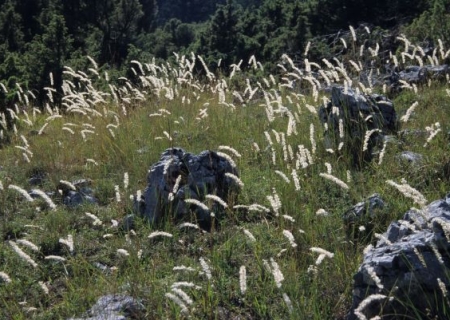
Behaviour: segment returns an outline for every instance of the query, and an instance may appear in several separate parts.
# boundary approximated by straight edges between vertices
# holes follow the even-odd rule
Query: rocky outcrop
[[[158,162],[151,166],[147,179],[148,184],[143,195],[135,200],[135,210],[152,224],[167,216],[177,219],[185,218],[189,219],[192,213],[202,228],[207,229],[211,228],[211,213],[216,216],[223,211],[223,206],[216,202],[212,203],[208,210],[203,206],[186,202],[187,199],[193,199],[201,202],[205,200],[205,195],[215,195],[227,203],[239,190],[237,182],[231,177],[227,173],[237,176],[238,172],[233,161],[213,151],[204,151],[197,155],[186,152],[180,148],[172,148],[165,151]]]
[[[336,150],[345,149],[348,154],[352,156],[354,164],[359,167],[363,162],[367,162],[371,160],[373,156],[374,148],[381,143],[385,134],[396,132],[398,128],[397,116],[392,101],[383,96],[375,94],[370,95],[359,93],[353,89],[336,86],[331,89],[331,101],[326,105],[319,108],[319,116],[326,129],[325,134],[326,148],[330,148]],[[369,133],[371,134],[365,139]]]
[[[85,316],[81,318],[71,318],[67,320],[116,320],[137,319],[143,313],[144,307],[141,303],[132,297],[124,295],[106,295],[99,298],[89,311],[87,311]]]
[[[360,318],[364,316],[368,319],[378,315],[383,319],[448,319],[448,301],[446,297],[450,282],[448,275],[450,268],[450,194],[444,199],[435,201],[421,210],[409,210],[401,220],[391,223],[386,233],[382,235],[376,245],[365,250],[363,263],[354,277],[353,304],[347,319],[352,320]]]

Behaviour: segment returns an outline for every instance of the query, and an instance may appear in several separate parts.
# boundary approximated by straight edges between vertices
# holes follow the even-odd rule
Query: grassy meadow
[[[19,87],[2,90],[17,90],[17,105],[8,112],[14,120],[10,131],[3,130],[0,160],[0,319],[64,319],[82,316],[103,294],[127,294],[140,300],[145,308],[134,317],[138,319],[337,319],[344,317],[351,304],[353,276],[362,260],[364,247],[376,241],[376,234],[383,233],[391,221],[402,217],[405,211],[418,204],[386,182],[406,183],[421,193],[429,202],[441,198],[449,191],[450,157],[449,148],[450,89],[448,79],[413,85],[404,83],[401,93],[385,93],[393,100],[402,130],[416,133],[398,135],[389,140],[372,162],[356,170],[343,149],[327,150],[324,144],[324,129],[317,116],[318,107],[330,96],[323,89],[327,81],[370,93],[383,93],[384,87],[359,84],[359,76],[373,60],[374,72],[383,64],[374,49],[366,50],[361,57],[359,51],[352,57],[334,61],[303,61],[302,71],[286,56],[282,57],[278,74],[268,74],[254,58],[233,66],[231,74],[206,69],[200,56],[177,56],[176,64],[132,61],[133,78],[113,78],[94,63],[88,71],[66,68],[62,105],[58,108],[52,101],[55,88],[46,88],[50,98],[47,107],[41,111],[33,106],[33,93]],[[237,166],[244,185],[234,203],[228,203],[225,217],[209,234],[189,225],[181,225],[169,217],[156,226],[139,219],[132,231],[123,231],[116,225],[134,209],[130,196],[145,189],[147,172],[163,151],[171,147],[181,147],[192,153],[213,150],[230,154]],[[349,208],[374,193],[379,193],[388,206],[375,221],[365,220],[353,227],[361,230],[355,238],[345,225],[342,216]],[[67,208],[58,196],[59,181],[72,182],[78,179],[89,179],[99,204]],[[441,45],[429,58],[418,46],[399,39],[399,51],[390,60],[402,69],[408,65],[444,63],[450,53]],[[50,200],[40,197],[30,201],[16,187],[56,193]],[[415,166],[398,160],[402,150],[423,154],[423,161]],[[42,184],[33,187],[28,180],[37,174],[44,177]],[[329,179],[329,174],[341,181]]]

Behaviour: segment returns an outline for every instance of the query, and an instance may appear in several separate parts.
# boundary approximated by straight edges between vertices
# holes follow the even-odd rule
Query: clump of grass
[[[139,61],[142,76],[137,79],[109,79],[99,74],[109,85],[107,90],[97,88],[81,73],[68,67],[65,71],[63,105],[59,107],[49,102],[47,108],[32,115],[13,111],[17,124],[0,153],[0,236],[0,301],[7,301],[0,310],[0,318],[66,318],[80,315],[80,309],[87,310],[102,294],[125,293],[141,299],[145,307],[143,318],[211,318],[220,311],[233,317],[288,318],[300,313],[305,318],[321,319],[342,317],[351,305],[352,277],[361,261],[363,246],[347,236],[341,216],[349,207],[377,191],[389,204],[390,212],[375,230],[384,230],[389,221],[398,218],[414,203],[440,198],[447,192],[448,182],[438,167],[448,159],[447,125],[450,115],[441,107],[448,102],[448,83],[432,83],[422,86],[403,85],[403,92],[393,98],[403,130],[424,132],[417,136],[399,135],[396,143],[385,142],[378,158],[362,170],[355,171],[343,152],[345,145],[327,150],[317,112],[318,105],[328,97],[322,86],[336,84],[370,93],[383,93],[383,87],[358,82],[360,73],[379,63],[377,45],[357,53],[361,41],[351,28],[351,38],[343,39],[359,56],[315,62],[309,61],[305,50],[305,70],[300,70],[288,55],[283,55],[279,75],[261,74],[255,79],[247,71],[259,65],[254,56],[246,65],[234,66],[230,75],[215,74],[198,55],[178,57],[173,65]],[[213,194],[206,196],[205,204],[189,198],[185,202],[209,209],[214,202],[228,213],[210,233],[202,232],[195,221],[185,221],[177,226],[168,218],[155,227],[137,219],[132,230],[124,231],[117,227],[134,208],[130,196],[145,188],[148,168],[158,160],[162,151],[175,145],[194,153],[209,149],[218,151],[239,169],[240,175],[226,174],[239,185],[240,194],[233,206]],[[89,178],[100,205],[69,209],[44,192],[58,192],[60,184],[70,189],[77,189],[71,182],[81,178]],[[389,61],[402,67],[417,62],[413,52],[426,62],[429,56],[402,38],[398,58],[393,52]],[[413,173],[398,162],[396,154],[403,150],[426,154],[428,159]],[[29,197],[29,174],[37,168],[47,177],[39,189],[43,202]],[[207,77],[202,79],[191,74],[195,65],[205,70]],[[439,56],[432,56],[433,63],[441,62]]]

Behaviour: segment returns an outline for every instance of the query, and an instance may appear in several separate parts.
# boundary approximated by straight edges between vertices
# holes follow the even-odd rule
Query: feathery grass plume
[[[289,184],[290,182],[289,178],[282,172],[278,170],[275,170],[275,173],[279,175],[285,182]]]
[[[293,169],[291,174],[294,182],[295,190],[298,191],[301,189],[300,184],[300,183],[296,169]]]
[[[48,255],[50,256],[45,256],[44,259],[47,260],[53,260],[63,262],[67,260],[63,257],[54,255]]]
[[[270,258],[270,265],[269,267],[271,271],[275,281],[277,287],[281,289],[282,283],[284,281],[284,277],[277,262],[272,258]]]
[[[115,193],[116,202],[119,203],[121,202],[121,198],[119,185],[115,185],[114,187]]]
[[[427,199],[417,190],[412,187],[406,183],[398,184],[391,180],[387,180],[386,183],[394,187],[399,191],[406,197],[410,198],[416,203],[422,207],[426,205],[427,201]]]
[[[334,257],[334,253],[332,253],[324,249],[317,247],[312,247],[311,246],[310,251],[317,253],[326,255],[328,258],[332,258]]]
[[[46,193],[41,190],[37,189],[33,189],[32,192],[39,195],[40,197],[44,199],[44,200],[51,209],[56,209],[56,205]]]
[[[206,261],[203,257],[201,257],[199,258],[200,264],[204,273],[208,280],[211,280],[212,278],[212,276],[210,268]]]
[[[172,271],[184,271],[193,272],[197,271],[196,269],[191,267],[187,267],[183,265],[179,266],[177,266],[173,267]],[[196,286],[192,283],[189,284],[192,284],[192,287]],[[172,287],[174,286],[173,284]]]
[[[10,279],[9,275],[4,272],[0,271],[0,278],[3,282],[8,283],[12,282],[11,281],[11,277]]]
[[[246,272],[246,268],[245,266],[241,266],[239,272],[239,279],[241,294],[243,294],[244,295],[247,290],[247,281]]]
[[[381,130],[379,129],[374,129],[366,131],[364,139],[363,148],[363,152],[366,151],[367,151],[368,147],[369,140],[372,134],[373,134],[377,132],[381,132]]]
[[[187,222],[183,222],[185,223],[181,223],[178,227],[181,229],[183,228],[187,228],[200,229],[200,227],[196,224],[191,223]]]
[[[356,39],[356,34],[354,29],[353,26],[350,25],[349,27],[352,38],[352,41],[355,42],[356,42],[357,38]]]
[[[439,263],[443,266],[444,266],[444,261],[442,256],[435,242],[431,242],[429,246],[430,246],[433,252]]]
[[[181,311],[180,312],[185,315],[186,315],[190,312],[189,311],[186,305],[178,296],[171,293],[166,293],[165,296],[166,297],[168,298],[178,305],[181,309]]]
[[[314,125],[312,122],[310,125],[310,134],[311,150],[312,154],[315,154],[316,150],[316,142],[314,136],[315,130]]]
[[[347,49],[347,44],[344,38],[341,37],[340,39],[345,49],[346,47]]]
[[[290,221],[291,222],[295,222],[295,220],[292,216],[288,215],[283,215],[282,217],[286,220]]]
[[[343,189],[348,190],[349,188],[349,187],[346,183],[334,176],[329,174],[324,173],[320,173],[319,175],[324,178],[329,180],[332,181],[338,185]]]
[[[381,165],[384,158],[385,152],[387,145],[387,141],[386,139],[383,143],[383,146],[379,154],[378,165]]]
[[[328,216],[329,214],[325,209],[321,208],[317,210],[316,213],[317,216]]]
[[[283,297],[284,302],[285,300],[286,305],[288,308],[289,313],[292,314],[293,310],[293,306],[292,302],[289,297],[286,293],[283,293],[282,295]]]
[[[305,48],[304,54],[305,58],[308,54],[311,44],[311,43],[309,40]]]
[[[40,250],[38,246],[37,246],[33,243],[27,240],[23,239],[19,239],[15,241],[17,242],[15,243],[21,244],[27,247],[36,252],[39,252]]]
[[[327,173],[330,174],[332,174],[332,167],[330,163],[326,162],[323,164],[325,165],[327,169]]]
[[[244,183],[235,175],[229,172],[228,172],[224,174],[226,175],[225,176],[231,179],[235,182],[236,182],[237,185],[242,188],[244,187]]]
[[[171,288],[172,292],[173,292],[179,297],[188,305],[189,305],[193,304],[193,300],[187,295],[188,294],[181,289],[176,287],[175,288]]]
[[[295,239],[292,233],[288,230],[283,230],[283,235],[289,240],[290,244],[293,248],[297,247],[297,245],[295,241]]]
[[[373,294],[363,299],[365,300],[361,301],[357,308],[355,309],[354,313],[358,318],[360,320],[367,320],[367,317],[363,314],[363,310],[370,304],[375,301],[378,301],[386,299],[387,297],[386,295],[378,294]]]
[[[43,292],[47,295],[49,294],[49,290],[47,286],[43,281],[39,281],[38,283]]]
[[[227,154],[222,152],[216,152],[217,155],[222,157],[226,159],[230,164],[233,168],[236,168],[236,164],[232,158]]]
[[[198,200],[194,199],[185,199],[184,202],[189,204],[193,204],[197,206],[206,211],[210,211],[209,210],[208,206],[207,206],[203,203]]]
[[[236,150],[233,148],[229,146],[222,146],[222,145],[218,147],[219,150],[223,150],[231,152],[232,154],[239,158],[241,158],[241,154]]]
[[[38,132],[38,135],[42,135],[43,132],[46,127],[48,126],[49,122],[46,122],[40,129]]]
[[[117,253],[122,256],[125,256],[126,257],[130,255],[128,251],[124,249],[117,249]]]
[[[93,220],[93,224],[94,226],[101,225],[102,225],[102,221],[95,215],[91,213],[87,212],[85,212],[85,215],[92,219]]]
[[[70,189],[74,191],[76,191],[77,190],[75,186],[75,184],[74,186],[71,182],[64,180],[60,180],[59,183],[64,185],[68,187]]]
[[[124,174],[123,183],[125,191],[127,188],[128,190],[129,182],[129,176],[128,172],[125,172]]]
[[[367,273],[374,282],[376,285],[380,290],[384,288],[383,284],[382,284],[381,280],[376,273],[373,267],[369,266],[371,267],[367,267],[366,272],[367,270]]]
[[[66,239],[62,238],[59,239],[59,243],[66,245],[68,248],[70,253],[73,253],[74,249],[73,235],[69,234]]]
[[[274,187],[272,190],[273,195],[269,195],[265,197],[268,199],[275,214],[277,217],[279,214],[279,210],[280,210],[282,205],[281,202],[281,201],[275,189]]]
[[[152,232],[148,237],[150,239],[157,237],[165,237],[172,238],[173,236],[173,235],[167,232],[161,231],[154,231],[156,232]]]
[[[417,248],[418,247],[414,247],[414,252],[418,258],[424,268],[427,268],[426,262],[423,255]]]
[[[12,185],[12,184],[8,186],[8,189],[11,189],[16,191],[20,193],[27,201],[32,202],[35,200],[29,195],[27,191],[15,185]]]
[[[171,285],[171,288],[175,288],[182,287],[192,288],[197,290],[201,289],[201,287],[196,285],[193,283],[192,282],[180,281],[181,282],[176,282]]]
[[[428,143],[441,131],[440,123],[438,121],[430,126],[428,126],[425,128],[427,132],[431,133],[430,134],[425,143],[425,144],[422,146],[427,147]]]
[[[209,194],[205,196],[206,199],[210,199],[218,203],[224,208],[228,208],[228,206],[226,202],[219,197],[215,195]]]
[[[13,249],[19,256],[21,258],[29,264],[35,268],[39,267],[38,266],[38,265],[30,256],[20,249],[14,241],[10,241],[8,242]]]
[[[440,278],[437,278],[437,281],[440,289],[442,293],[445,298],[448,296],[448,292],[445,284]]]
[[[1,180],[0,181],[0,191],[3,190],[4,190],[3,184]]]
[[[243,229],[244,234],[252,241],[250,242],[256,242],[256,239],[252,233],[247,229]]]

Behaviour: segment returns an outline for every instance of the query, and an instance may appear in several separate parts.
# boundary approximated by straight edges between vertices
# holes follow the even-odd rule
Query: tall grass
[[[382,92],[384,88],[358,82],[361,72],[376,73],[379,65],[375,49],[363,52],[368,56],[313,63],[305,59],[306,70],[299,69],[287,55],[282,56],[279,75],[265,74],[254,60],[237,68],[228,76],[205,68],[206,77],[195,76],[193,66],[205,66],[199,56],[178,56],[175,65],[135,61],[137,73],[132,79],[110,79],[105,75],[66,69],[62,107],[51,104],[43,112],[34,108],[31,96],[28,105],[17,104],[15,127],[10,143],[0,150],[0,319],[57,319],[81,316],[102,294],[125,293],[139,299],[145,307],[139,317],[147,319],[222,318],[233,317],[267,319],[322,319],[343,317],[351,304],[352,277],[361,261],[363,249],[372,238],[364,242],[349,238],[341,216],[349,207],[377,191],[390,207],[386,219],[374,226],[374,232],[382,234],[390,220],[398,219],[414,204],[412,199],[397,193],[386,181],[403,181],[429,200],[440,198],[448,191],[448,135],[448,81],[413,86],[405,84],[403,92],[393,97],[396,110],[403,120],[401,129],[416,133],[399,135],[385,145],[382,161],[373,161],[361,170],[355,170],[340,149],[326,150],[323,135],[324,129],[317,116],[317,107],[329,98],[323,88],[327,81],[369,93]],[[145,188],[147,171],[165,149],[174,145],[194,153],[207,149],[227,153],[238,166],[242,188],[236,204],[226,207],[227,216],[209,234],[199,230],[194,221],[179,226],[169,218],[157,226],[138,219],[132,231],[126,232],[116,226],[133,210],[130,196]],[[13,185],[27,190],[34,188],[28,181],[36,172],[45,174],[39,190],[57,193],[60,180],[69,182],[82,178],[91,179],[99,205],[85,205],[72,209],[65,207],[56,195],[51,203],[41,197],[29,202]],[[402,38],[398,57],[392,54],[391,62],[405,66],[421,60],[440,64],[445,57],[435,52],[430,56]],[[425,155],[423,162],[415,166],[398,161],[397,154],[405,149]],[[357,49],[360,45],[355,34],[351,43]],[[24,240],[33,243],[39,250],[31,250]],[[219,200],[212,197],[204,205],[211,205]]]

